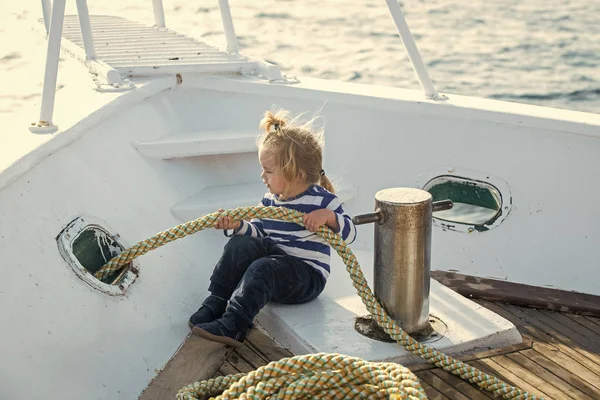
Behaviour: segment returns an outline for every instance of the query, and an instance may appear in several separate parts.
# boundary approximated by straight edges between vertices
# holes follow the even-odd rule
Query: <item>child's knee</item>
[[[257,241],[258,239],[250,236],[244,235],[235,235],[229,240],[225,246],[225,251],[230,250],[244,248],[250,246],[254,247],[258,244]]]
[[[267,257],[263,257],[258,259],[251,263],[247,270],[245,274],[247,279],[265,280],[269,280],[274,274],[274,267],[271,259]]]

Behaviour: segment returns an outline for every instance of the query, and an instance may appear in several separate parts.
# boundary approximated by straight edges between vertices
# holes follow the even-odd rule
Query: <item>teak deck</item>
[[[600,318],[596,312],[600,307],[599,297],[585,295],[585,300],[561,300],[559,296],[549,295],[557,305],[563,301],[570,302],[569,310],[586,303],[578,310],[586,315],[569,312],[527,307],[523,305],[514,305],[501,301],[473,300],[511,321],[518,329],[523,337],[523,343],[505,348],[486,351],[465,356],[460,359],[487,373],[538,396],[548,399],[575,399],[600,400]],[[294,355],[258,329],[252,329],[243,347],[233,350],[192,335],[188,337],[176,355],[151,383],[138,400],[173,399],[180,388],[196,380],[208,379],[213,376],[249,372],[269,362]],[[493,399],[493,395],[437,367],[425,363],[410,367],[420,380],[429,398],[442,400]],[[472,292],[468,296],[490,299],[491,294]],[[456,290],[455,285],[450,280],[442,283]],[[462,278],[454,282],[464,289]],[[527,297],[528,290],[516,290]],[[546,298],[537,293],[536,297],[544,302]],[[532,304],[525,300],[517,304]]]
[[[541,310],[479,300],[475,301],[510,320],[520,331],[524,340],[522,344],[503,349],[493,350],[467,356],[461,359],[487,373],[495,376],[533,394],[549,399],[578,399],[595,400],[600,399],[600,318],[553,311]],[[275,360],[292,355],[289,351],[279,346],[264,334],[255,329],[249,336],[245,346],[230,353],[216,374],[224,375],[241,372],[248,372]],[[449,399],[467,400],[472,399],[493,399],[493,394],[482,391],[475,386],[445,371],[427,364],[410,367],[420,379],[429,398],[442,400]]]

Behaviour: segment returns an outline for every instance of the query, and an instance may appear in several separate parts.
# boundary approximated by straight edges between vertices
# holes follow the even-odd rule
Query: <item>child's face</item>
[[[280,169],[276,162],[276,158],[270,153],[261,149],[259,152],[259,159],[262,169],[261,177],[268,189],[270,193],[279,195],[283,194],[286,188],[286,183],[283,177]]]

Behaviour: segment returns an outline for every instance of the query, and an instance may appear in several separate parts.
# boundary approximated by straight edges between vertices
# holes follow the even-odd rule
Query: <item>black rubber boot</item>
[[[203,303],[199,310],[192,315],[189,320],[190,327],[192,327],[199,324],[211,322],[217,319],[221,318],[225,311],[227,305],[227,301],[220,297],[211,294]]]

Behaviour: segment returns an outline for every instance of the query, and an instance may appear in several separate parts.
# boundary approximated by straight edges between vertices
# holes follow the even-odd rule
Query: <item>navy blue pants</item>
[[[222,256],[216,266],[210,279],[209,292],[224,299],[230,299],[223,318],[230,319],[242,330],[248,329],[252,324],[254,318],[269,301],[286,304],[299,304],[308,302],[318,297],[325,287],[326,279],[319,271],[302,261],[287,254],[270,241],[243,235],[233,236],[226,245]]]

